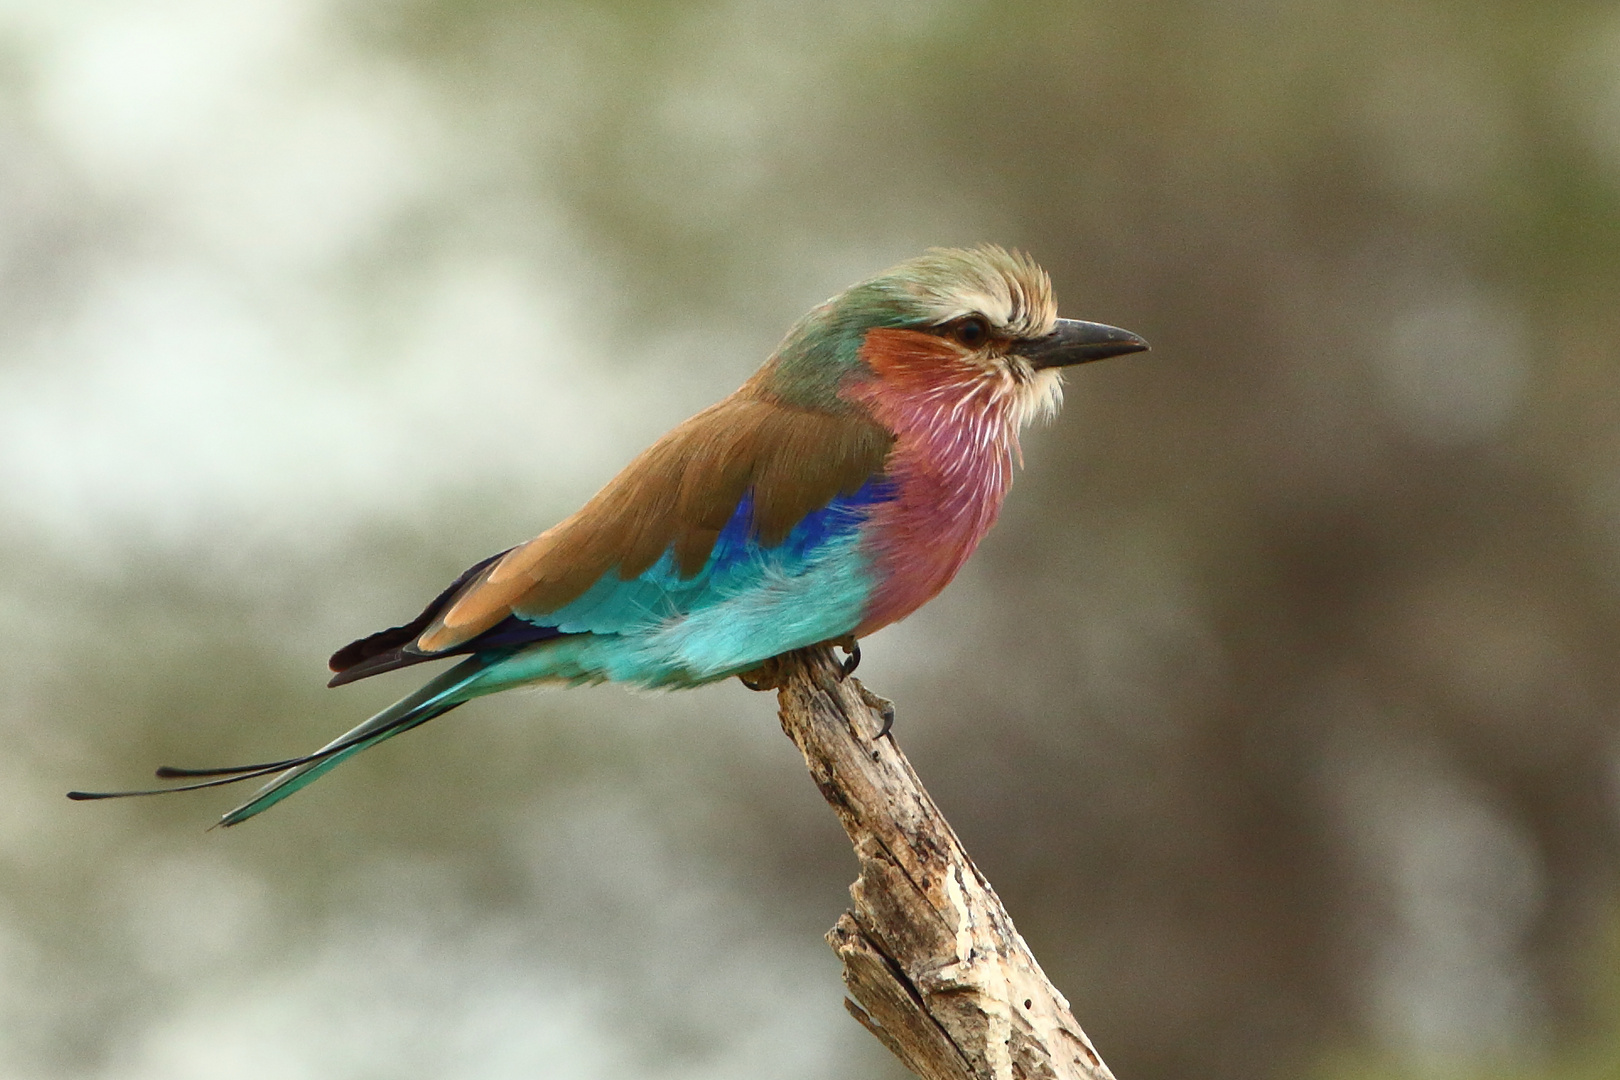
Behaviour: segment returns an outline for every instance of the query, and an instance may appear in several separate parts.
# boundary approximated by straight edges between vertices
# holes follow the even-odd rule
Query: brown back
[[[779,402],[751,383],[675,428],[628,465],[577,513],[506,555],[474,577],[414,643],[413,651],[440,652],[477,636],[512,613],[541,618],[578,598],[611,569],[627,580],[644,572],[672,547],[683,578],[697,574],[746,491],[753,489],[754,524],[762,545],[779,544],[804,517],[839,496],[852,494],[883,468],[894,438],[884,427],[861,415],[795,408]]]

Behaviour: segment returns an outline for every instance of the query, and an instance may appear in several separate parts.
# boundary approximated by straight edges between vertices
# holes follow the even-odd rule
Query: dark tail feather
[[[75,801],[90,801],[169,794],[227,785],[263,775],[268,775],[281,770],[276,768],[271,768],[256,772],[247,772],[225,778],[165,788],[129,790],[102,792],[68,791],[65,797]]]
[[[305,759],[295,758],[281,761],[242,766],[189,769],[167,766],[160,766],[154,771],[157,777],[163,779],[229,775],[263,771],[267,770],[274,771],[291,767],[301,763]]]
[[[417,690],[309,756],[307,760],[284,771],[258,792],[254,798],[224,815],[217,824],[227,827],[238,824],[260,813],[305,787],[348,758],[368,748],[441,715],[477,695],[472,687],[481,673],[504,654],[493,657],[473,656],[438,676]]]
[[[159,777],[215,777],[200,782],[164,788],[107,792],[71,791],[67,797],[77,802],[163,794],[217,787],[276,774],[283,774],[249,802],[225,815],[219,824],[234,825],[258,813],[310,783],[349,756],[458,707],[470,698],[457,696],[488,666],[490,661],[473,656],[321,749],[301,757],[254,765],[200,769],[181,769],[165,766],[156,771]]]
[[[301,766],[317,763],[356,747],[366,741],[376,742],[397,733],[397,728],[384,727],[366,735],[344,740],[308,755],[282,761],[243,766],[200,769],[183,769],[166,766],[159,767],[154,773],[160,778],[221,777],[207,781],[162,788],[99,792],[69,791],[66,796],[73,801],[89,801],[168,794],[224,786],[282,772]],[[448,712],[466,702],[455,702],[426,717],[416,719],[414,726]]]

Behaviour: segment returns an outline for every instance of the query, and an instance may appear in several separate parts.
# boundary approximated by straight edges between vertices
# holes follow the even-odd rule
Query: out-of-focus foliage
[[[899,738],[1120,1077],[1606,1076],[1620,1059],[1592,972],[1613,966],[1620,758],[1620,19],[1608,4],[1511,2],[643,3],[66,0],[0,6],[0,968],[0,1072],[21,1077],[840,1076],[894,1069],[837,1007],[837,966],[821,945],[854,866],[764,700],[733,685],[656,698],[603,689],[483,701],[346,766],[262,820],[224,834],[199,831],[224,797],[71,807],[66,787],[138,783],[151,765],[261,760],[312,747],[410,685],[409,674],[325,693],[322,658],[349,637],[403,619],[464,565],[554,522],[660,431],[736,385],[799,313],[842,286],[929,245],[995,241],[1028,249],[1053,273],[1062,310],[1140,331],[1153,353],[1075,371],[1064,416],[1025,440],[1029,467],[982,552],[940,601],[867,643],[863,677],[900,703]]]

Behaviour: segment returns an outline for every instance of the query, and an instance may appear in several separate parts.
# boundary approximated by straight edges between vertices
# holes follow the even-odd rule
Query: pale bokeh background
[[[899,738],[1120,1077],[1609,1076],[1620,1064],[1615,935],[1620,864],[1620,13],[1598,3],[1102,0],[1086,3],[520,3],[515,0],[9,0],[0,7],[0,1065],[17,1079],[897,1077],[897,1066],[840,1010],[837,965],[819,937],[840,911],[855,864],[763,697],[731,684],[663,697],[600,689],[486,700],[355,761],[259,821],[204,833],[230,793],[84,807],[61,799],[66,788],[140,784],[152,766],[261,760],[312,748],[410,685],[417,672],[325,692],[324,657],[351,637],[405,619],[462,567],[562,517],[652,438],[744,379],[800,311],[926,245],[995,241],[1028,249],[1053,272],[1063,311],[1140,331],[1156,351],[1075,371],[1061,420],[1026,440],[1030,467],[981,553],[939,602],[866,644],[865,678],[900,704]]]

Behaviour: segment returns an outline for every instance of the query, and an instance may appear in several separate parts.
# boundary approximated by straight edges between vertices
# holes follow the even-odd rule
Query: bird
[[[269,777],[267,785],[216,823],[228,827],[253,818],[355,755],[481,696],[525,685],[614,683],[643,688],[687,689],[737,676],[762,689],[757,673],[782,653],[822,643],[844,646],[846,676],[859,659],[859,640],[915,612],[949,583],[993,525],[1021,459],[1020,430],[1061,406],[1063,368],[1149,349],[1142,337],[1114,326],[1058,317],[1050,278],[1028,255],[993,245],[933,249],[841,291],[800,318],[759,370],[730,395],[674,428],[628,464],[576,513],[530,540],[472,565],[407,623],[362,637],[332,654],[330,687],[435,660],[461,658],[416,690],[309,755],[253,765],[206,769],[159,768],[159,778],[193,783],[141,791],[68,793],[78,800],[176,792]]]

